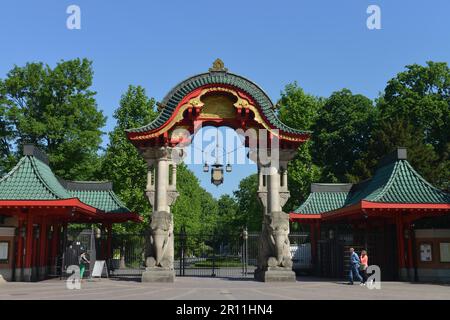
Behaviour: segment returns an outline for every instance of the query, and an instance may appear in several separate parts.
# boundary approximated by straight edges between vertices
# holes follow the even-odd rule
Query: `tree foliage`
[[[376,159],[395,148],[394,142],[409,148],[409,159],[419,172],[430,182],[441,188],[449,189],[450,163],[449,157],[450,151],[450,70],[447,63],[435,62],[428,62],[425,66],[415,64],[406,66],[406,70],[398,74],[388,82],[383,95],[377,102],[380,113],[380,121],[376,130],[379,141],[373,142],[370,156]]]
[[[306,94],[295,82],[286,86],[284,92],[281,93],[281,98],[277,104],[280,107],[279,114],[281,121],[293,128],[301,130],[311,130],[317,121],[320,112],[323,107],[324,99]],[[310,188],[311,183],[320,180],[321,171],[319,167],[313,163],[311,151],[312,142],[310,141],[300,146],[295,158],[288,164],[288,184],[291,196],[284,207],[285,212],[289,212],[294,209],[305,200]]]
[[[146,96],[145,89],[140,86],[130,86],[122,96],[117,110],[115,111],[114,116],[117,122],[113,131],[109,133],[109,143],[102,161],[101,169],[99,174],[99,178],[105,180],[111,180],[113,183],[114,190],[131,211],[142,214],[147,224],[150,211],[149,203],[144,193],[146,184],[147,170],[147,166],[142,156],[138,154],[137,150],[128,140],[125,133],[125,129],[139,127],[149,123],[155,118],[157,114],[154,110],[155,100]],[[127,224],[119,226],[115,226],[115,231],[130,231],[134,229],[141,229],[145,225]]]
[[[233,194],[237,202],[236,227],[240,229],[246,226],[249,231],[261,231],[262,215],[262,207],[260,203],[257,195],[258,185],[258,174],[253,174],[241,180],[238,188]]]
[[[333,93],[326,101],[323,107],[320,111],[316,122],[313,127],[313,150],[312,150],[314,162],[321,167],[323,172],[322,177],[329,181],[350,182],[356,182],[362,178],[355,170],[354,164],[356,160],[366,154],[369,142],[376,118],[376,114],[375,109],[371,100],[364,96],[359,94],[353,94],[349,89],[345,89]]]
[[[174,227],[176,232],[180,230],[183,225],[187,232],[196,234],[203,233],[207,234],[213,232],[217,221],[217,203],[213,203],[213,197],[201,187],[198,178],[183,164],[177,165],[177,188],[179,195],[172,208],[172,210],[174,217]]]
[[[95,99],[95,92],[90,89],[93,77],[92,64],[88,59],[75,59],[60,62],[53,68],[42,63],[28,63],[23,67],[15,66],[0,83],[0,128],[2,132],[1,149],[4,166],[7,157],[13,154],[18,158],[22,150],[21,146],[26,143],[34,143],[44,150],[48,155],[54,172],[62,178],[83,180],[91,179],[98,168],[98,159],[97,152],[101,141],[102,133],[101,128],[105,125],[106,119],[98,109]]]

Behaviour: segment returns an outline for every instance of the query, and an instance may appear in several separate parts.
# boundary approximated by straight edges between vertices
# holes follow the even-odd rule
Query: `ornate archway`
[[[182,156],[179,146],[189,144],[192,135],[202,126],[226,126],[247,131],[251,129],[267,132],[263,137],[250,134],[245,135],[245,145],[250,148],[249,157],[258,164],[259,185],[258,196],[263,206],[263,224],[258,257],[258,267],[254,277],[263,281],[283,280],[295,281],[289,249],[289,216],[281,210],[289,197],[287,182],[287,164],[294,157],[299,146],[309,138],[310,132],[293,129],[282,123],[277,117],[273,103],[264,91],[253,82],[241,76],[228,72],[221,60],[217,59],[207,73],[203,73],[187,79],[173,88],[158,106],[160,114],[154,121],[142,127],[127,130],[128,139],[136,146],[148,164],[148,172],[146,192],[152,207],[150,250],[146,261],[147,269],[142,278],[143,281],[173,281],[175,276],[173,268],[174,251],[173,226],[173,218],[170,208],[178,196],[176,189],[176,163]]]

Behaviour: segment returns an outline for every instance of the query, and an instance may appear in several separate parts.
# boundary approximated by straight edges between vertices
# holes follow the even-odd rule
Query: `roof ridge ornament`
[[[224,63],[220,58],[217,58],[213,63],[212,67],[210,69],[209,67],[209,72],[228,72],[228,70],[229,69],[225,68]]]
[[[38,147],[33,144],[28,143],[23,145],[23,155],[26,156],[32,156],[36,158],[47,165],[49,165],[49,159],[46,153]]]

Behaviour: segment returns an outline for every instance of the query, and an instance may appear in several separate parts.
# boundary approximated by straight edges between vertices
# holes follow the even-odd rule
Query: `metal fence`
[[[108,263],[108,267],[110,272],[110,277],[140,278],[144,270],[145,272],[146,247],[148,238],[147,234],[141,233],[136,234],[123,234],[113,235],[112,240],[112,246],[111,259]]]
[[[259,247],[259,232],[246,232],[231,234],[208,234],[190,233],[182,230],[174,234],[174,268],[177,276],[215,277],[230,278],[253,278],[256,267]],[[115,234],[112,239],[112,258],[108,263],[110,277],[127,278],[140,278],[145,268],[148,234]],[[293,270],[305,270],[311,268],[311,249],[308,233],[293,233],[289,235],[291,246],[291,253],[294,265]]]

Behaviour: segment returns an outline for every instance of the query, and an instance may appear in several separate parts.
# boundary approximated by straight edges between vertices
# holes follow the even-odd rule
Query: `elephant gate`
[[[174,87],[159,105],[159,116],[152,122],[140,128],[127,129],[126,133],[129,140],[139,151],[148,164],[146,194],[153,209],[150,225],[148,247],[146,254],[146,269],[142,276],[143,282],[173,282],[176,274],[175,251],[175,238],[171,208],[177,197],[177,166],[185,157],[185,147],[190,144],[193,136],[203,126],[226,126],[232,128],[242,137],[250,159],[258,165],[259,188],[257,194],[263,206],[263,217],[262,230],[258,240],[258,252],[256,262],[255,278],[261,281],[295,281],[295,274],[292,270],[289,236],[289,215],[281,210],[290,196],[287,184],[287,166],[289,161],[294,158],[300,145],[309,139],[310,133],[290,128],[281,122],[276,115],[274,106],[267,94],[253,82],[241,76],[229,72],[218,58],[209,71],[189,78]]]

